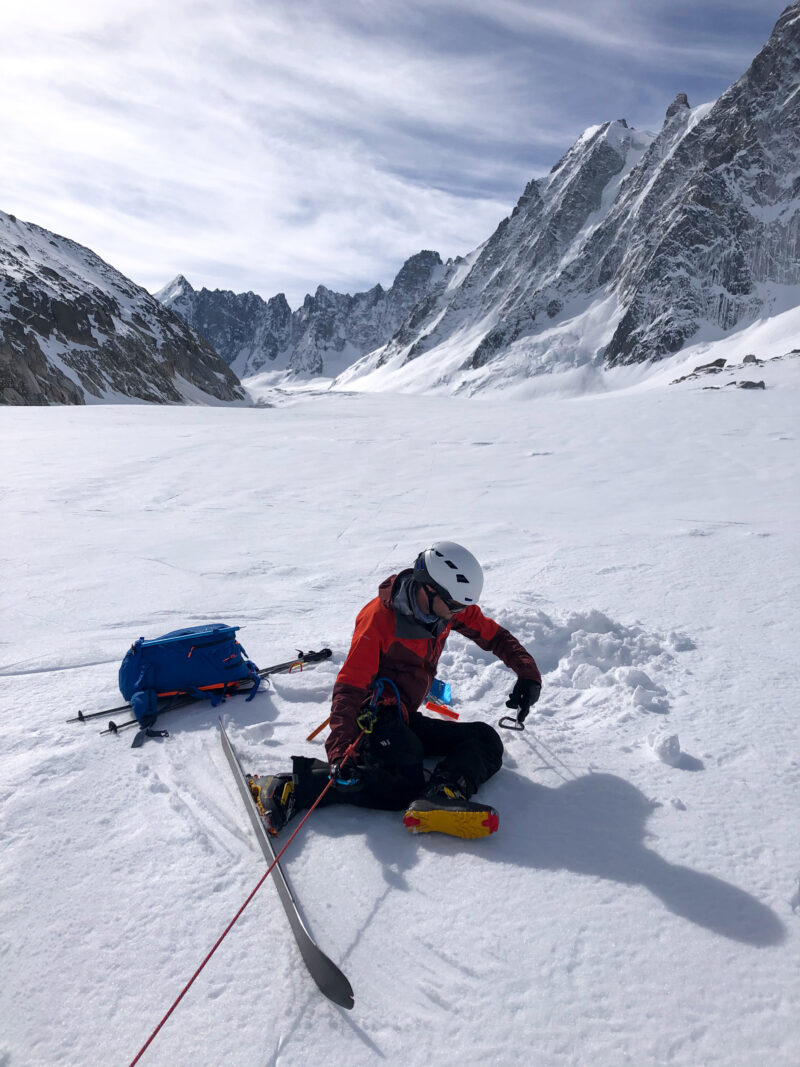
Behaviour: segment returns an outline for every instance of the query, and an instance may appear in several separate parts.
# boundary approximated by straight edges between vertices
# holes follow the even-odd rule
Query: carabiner
[[[505,716],[500,719],[498,724],[499,726],[510,730],[519,731],[524,731],[525,728],[524,723],[518,721],[517,717]]]

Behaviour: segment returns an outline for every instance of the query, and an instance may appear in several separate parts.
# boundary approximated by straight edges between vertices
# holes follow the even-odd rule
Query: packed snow
[[[500,832],[479,842],[407,833],[400,814],[338,808],[315,812],[285,855],[285,868],[315,939],[352,981],[356,1005],[349,1013],[322,998],[303,966],[274,888],[268,878],[142,1058],[143,1065],[375,1065],[699,1065],[796,1067],[800,1045],[800,846],[796,647],[800,616],[797,416],[800,370],[788,320],[752,328],[745,349],[778,358],[745,372],[766,382],[763,391],[729,387],[742,368],[679,383],[694,354],[606,379],[611,390],[540,398],[382,395],[252,384],[263,406],[248,408],[116,406],[2,410],[3,582],[0,910],[0,1065],[129,1064],[258,881],[266,867],[219,744],[216,710],[204,705],[163,717],[171,736],[131,750],[131,732],[100,736],[104,723],[65,724],[70,715],[120,704],[116,670],[131,641],[210,620],[242,625],[241,642],[260,667],[327,644],[334,658],[312,671],[278,677],[250,702],[234,697],[221,712],[247,770],[287,769],[292,753],[322,756],[323,744],[304,739],[328,714],[332,684],[346,653],[356,613],[383,580],[437,538],[460,540],[486,565],[484,611],[513,632],[536,657],[544,674],[544,693],[524,732],[504,732],[505,766],[479,793],[500,811]],[[499,721],[514,677],[490,655],[454,634],[439,665],[462,721]],[[708,343],[700,361],[745,355]]]

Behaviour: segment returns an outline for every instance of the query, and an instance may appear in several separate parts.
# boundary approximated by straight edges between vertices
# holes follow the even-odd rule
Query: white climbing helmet
[[[445,599],[463,605],[477,604],[483,588],[483,571],[476,558],[461,545],[448,541],[439,541],[419,554],[414,566],[415,577],[424,582],[428,582],[447,594]]]

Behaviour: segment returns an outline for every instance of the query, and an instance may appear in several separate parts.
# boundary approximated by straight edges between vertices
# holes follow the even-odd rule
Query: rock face
[[[692,112],[679,107],[668,119],[609,226],[629,241],[631,252],[617,279],[617,291],[625,300],[625,312],[604,355],[608,364],[637,362],[677,351],[706,322],[725,331],[768,310],[769,287],[800,284],[800,107],[800,4],[795,3],[783,13],[772,36],[746,73],[695,123]]]
[[[636,169],[652,142],[654,136],[630,129],[624,119],[588,129],[545,178],[531,181],[509,217],[503,220],[486,243],[459,263],[448,264],[445,285],[426,297],[384,349],[369,355],[342,375],[342,384],[355,384],[362,375],[389,369],[395,374],[413,360],[437,361],[441,374],[458,388],[480,388],[500,374],[511,380],[527,374],[534,365],[547,369],[584,361],[596,355],[597,338],[578,327],[562,328],[591,304],[590,291],[611,285],[618,265],[607,263],[595,281],[587,277],[586,247],[608,214],[628,176]],[[531,341],[546,338],[540,352]],[[607,312],[600,316],[604,324],[610,318]]]
[[[407,262],[387,292],[380,287],[349,297],[321,287],[291,314],[282,295],[266,302],[250,294],[195,292],[180,278],[159,295],[210,340],[242,376],[270,366],[306,374],[339,373],[338,385],[357,388],[370,375],[370,388],[444,389],[470,393],[491,385],[504,386],[550,371],[576,368],[581,372],[665,358],[703,331],[712,338],[799,299],[800,273],[800,0],[782,13],[771,37],[744,75],[714,103],[692,108],[685,93],[676,94],[658,134],[634,130],[622,119],[587,129],[547,176],[530,182],[513,211],[482,246],[466,257],[443,264],[436,253],[424,251]]]
[[[456,267],[448,264],[448,284],[417,307],[388,345],[358,362],[342,376],[341,383],[355,386],[368,373],[377,387],[385,367],[392,371],[394,387],[403,381],[403,367],[420,358],[437,365],[435,373],[413,377],[469,392],[567,367],[629,364],[660,359],[681,349],[702,327],[717,334],[771,312],[774,302],[787,300],[800,277],[800,2],[785,9],[772,35],[747,72],[713,104],[691,109],[685,93],[676,96],[657,135],[635,131],[622,119],[587,130],[545,178],[530,182],[515,208],[485,244]]]
[[[158,299],[175,311],[208,340],[242,378],[271,368],[311,375],[336,374],[360,356],[388,342],[421,298],[430,292],[445,271],[438,253],[424,250],[406,261],[388,291],[378,284],[370,290],[352,295],[337,293],[320,285],[293,314],[282,292],[268,301],[252,293],[238,294],[228,291],[202,289],[196,292],[182,275],[156,294]]]
[[[173,311],[177,313],[220,353],[228,365],[243,377],[276,362],[290,342],[292,314],[284,295],[280,294],[267,301],[254,293],[236,294],[230,291],[202,289],[196,292],[183,276],[179,275],[167,286],[156,294],[156,298]]]
[[[237,378],[216,352],[181,319],[82,245],[0,212],[0,402],[7,404],[78,404],[129,398],[158,403],[204,403],[242,401],[247,397]]]

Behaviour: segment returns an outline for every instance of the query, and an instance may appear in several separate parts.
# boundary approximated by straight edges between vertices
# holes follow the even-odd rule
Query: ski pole
[[[111,733],[116,734],[121,730],[135,725],[139,725],[139,719],[131,719],[120,723],[116,723],[112,721],[109,721],[108,727],[99,733],[103,734]]]
[[[130,710],[130,704],[126,704],[113,708],[95,712],[85,713],[80,709],[76,716],[64,721],[68,723],[77,722],[83,722],[110,714],[113,714],[122,711]]]
[[[130,1067],[134,1067],[182,1000],[204,968],[258,891],[266,879],[274,869],[290,845],[334,783],[331,777],[326,785],[260,879],[171,1006],[131,1062]],[[361,732],[351,744],[340,762],[340,767],[344,765],[354,753],[366,731],[363,727]]]
[[[298,649],[298,656],[294,659],[265,668],[257,672],[262,680],[274,674],[289,673],[296,673],[305,669],[310,669],[332,656],[331,648],[325,647],[317,651],[304,652]],[[117,707],[88,713],[79,710],[76,716],[66,719],[66,723],[80,722],[132,709],[129,703]],[[246,692],[253,686],[245,684],[238,686],[238,692]],[[190,696],[186,703],[192,703],[195,698]],[[208,686],[200,688],[210,689],[215,687]],[[169,694],[159,694],[160,698]]]

